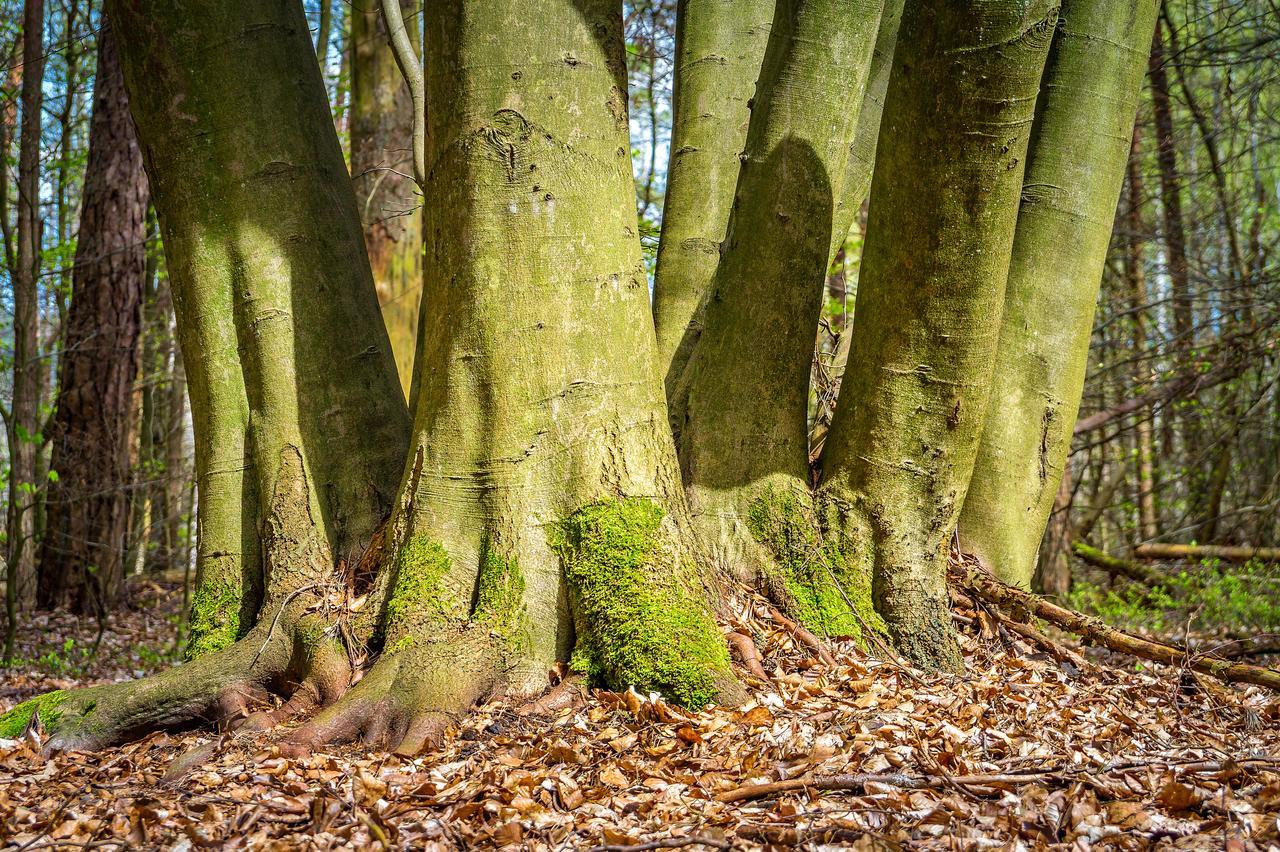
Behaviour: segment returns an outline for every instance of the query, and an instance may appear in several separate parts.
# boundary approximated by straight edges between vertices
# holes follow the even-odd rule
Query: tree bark
[[[837,412],[824,449],[822,500],[838,516],[849,550],[872,575],[874,602],[897,646],[914,662],[930,668],[958,669],[962,664],[951,624],[945,580],[947,554],[982,436],[1036,94],[1057,17],[1056,2],[962,10],[944,1],[910,4],[904,9],[882,120],[880,144],[856,305],[851,352]]]
[[[57,477],[49,485],[46,532],[39,560],[39,603],[45,607],[65,607],[84,614],[103,614],[113,608],[122,587],[124,554],[129,518],[127,497],[133,394],[146,266],[147,186],[110,23],[99,30],[93,113],[69,309],[60,364],[60,385],[54,419],[51,465]]]
[[[673,90],[673,119],[662,226],[654,277],[653,316],[657,334],[659,364],[665,378],[669,398],[673,396],[701,327],[698,315],[703,296],[716,270],[728,223],[751,112],[751,103],[774,14],[775,0],[680,0],[677,7],[676,50]]]
[[[961,545],[1007,582],[1029,588],[1043,535],[1065,465],[1084,384],[1095,307],[1117,202],[1129,155],[1131,132],[1158,0],[1130,4],[1104,0],[1065,0],[1044,76],[1027,161],[986,422],[959,524]]]
[[[328,616],[343,588],[343,565],[355,565],[386,517],[407,446],[408,419],[369,273],[355,204],[302,9],[299,5],[205,0],[176,10],[160,0],[111,0],[106,7],[115,27],[124,75],[161,230],[189,382],[201,497],[199,575],[191,612],[190,663],[154,678],[45,696],[57,708],[50,747],[94,747],[151,727],[243,716],[252,697],[273,688],[291,695],[282,715],[335,699],[351,683],[350,659],[367,642],[376,613],[355,609],[335,631]]]
[[[411,465],[388,533],[390,574],[383,655],[354,690],[297,734],[304,743],[361,737],[412,754],[476,699],[495,690],[522,694],[544,688],[548,667],[558,659],[614,688],[654,689],[694,707],[737,691],[694,561],[660,378],[639,242],[629,148],[621,9],[609,0],[535,0],[514,13],[503,0],[442,0],[427,7],[427,98],[429,103],[427,300],[433,307],[425,319]]]
[[[875,619],[869,603],[869,576],[845,572],[845,557],[838,543],[827,549],[817,541],[810,485],[807,415],[809,373],[831,243],[837,192],[844,185],[881,12],[880,0],[803,3],[779,0],[762,68],[726,238],[706,302],[703,329],[672,402],[684,415],[675,425],[685,483],[697,522],[718,567],[764,583],[781,603],[813,630],[834,635],[859,635],[859,619]],[[844,598],[864,603],[861,616]],[[809,553],[831,551],[815,563]]]
[[[17,190],[17,237],[16,268],[12,270],[14,359],[11,407],[6,422],[9,451],[9,486],[7,519],[6,576],[7,610],[11,626],[17,612],[35,607],[37,591],[34,542],[36,491],[42,484],[35,481],[39,443],[39,326],[37,281],[40,249],[39,206],[42,91],[45,60],[43,38],[44,0],[28,0],[24,3],[21,104]],[[6,646],[6,659],[12,650]]]
[[[377,0],[369,0],[351,10],[351,86],[349,116],[351,172],[382,316],[389,335],[402,388],[407,396],[411,383],[423,282],[422,198],[413,178],[413,102],[388,42],[388,30]],[[406,19],[416,23],[417,0],[401,0]]]

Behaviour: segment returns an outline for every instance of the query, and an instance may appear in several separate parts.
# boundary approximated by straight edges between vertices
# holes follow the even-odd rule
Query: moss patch
[[[808,628],[822,635],[862,637],[864,623],[873,630],[884,631],[884,624],[872,605],[870,575],[857,568],[831,518],[818,519],[792,494],[778,492],[771,489],[751,503],[746,523],[752,535],[773,557],[771,583],[784,589],[794,615]]]
[[[56,726],[57,721],[61,714],[58,708],[68,697],[68,692],[61,690],[57,690],[39,696],[22,703],[0,716],[0,738],[12,739],[20,737],[26,729],[34,713],[38,712],[42,725],[48,730]]]
[[[524,632],[526,622],[524,598],[525,582],[517,561],[505,559],[486,546],[482,555],[477,583],[474,619],[509,641],[515,639]]]
[[[699,708],[715,698],[720,684],[730,677],[727,649],[705,604],[700,600],[691,566],[661,564],[665,553],[660,541],[661,507],[643,498],[600,502],[580,509],[562,523],[552,542],[560,556],[582,630],[570,665],[612,689],[656,690],[684,706]]]
[[[408,539],[398,550],[395,563],[396,567],[395,581],[386,606],[386,629],[389,637],[405,629],[410,629],[423,620],[442,620],[458,616],[443,582],[451,567],[451,561],[443,546],[438,542],[422,537]]]
[[[240,621],[241,589],[237,585],[229,583],[200,583],[192,597],[190,619],[190,633],[185,653],[186,659],[190,660],[233,644],[240,636]]]

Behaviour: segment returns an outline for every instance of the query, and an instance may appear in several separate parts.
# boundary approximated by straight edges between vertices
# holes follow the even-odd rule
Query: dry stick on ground
[[[588,852],[646,852],[650,850],[677,848],[693,845],[700,845],[716,849],[732,849],[732,844],[728,841],[716,838],[697,836],[683,836],[670,838],[633,845],[621,845],[617,844],[592,847]]]
[[[1018,612],[1030,613],[1082,638],[1087,642],[1141,658],[1174,666],[1185,666],[1197,672],[1213,676],[1227,683],[1249,683],[1280,691],[1280,672],[1262,667],[1229,661],[1212,655],[1194,653],[1174,645],[1146,639],[1112,627],[1104,622],[1055,604],[1029,592],[1005,584],[974,560],[967,560],[962,565],[953,565],[953,581],[969,592],[997,605]]]
[[[1121,771],[1151,766],[1165,766],[1176,770],[1180,775],[1217,773],[1229,770],[1239,770],[1249,765],[1273,765],[1275,760],[1267,758],[1246,758],[1240,760],[1181,762],[1161,759],[1125,761],[1093,768],[1076,765],[1061,765],[1041,770],[1023,771],[978,775],[908,775],[903,773],[819,775],[748,785],[723,792],[715,796],[718,802],[729,803],[751,800],[808,789],[847,791],[862,791],[869,783],[914,790],[960,787],[990,787],[1052,781],[1066,782],[1082,774]]]

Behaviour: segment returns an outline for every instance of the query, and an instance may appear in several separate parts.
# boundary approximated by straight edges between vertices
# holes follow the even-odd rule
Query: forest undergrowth
[[[907,668],[878,647],[868,654],[846,641],[815,648],[763,600],[743,590],[722,630],[750,638],[761,659],[736,666],[752,692],[749,704],[691,714],[652,696],[596,691],[581,705],[542,715],[522,715],[506,702],[490,703],[464,718],[442,749],[409,759],[348,748],[287,757],[277,745],[283,734],[161,733],[103,753],[41,755],[39,732],[0,743],[0,848],[329,848],[727,849],[828,844],[858,848],[992,848],[1106,844],[1112,848],[1267,848],[1280,840],[1280,698],[1257,687],[1229,688],[1180,670],[1070,646],[1069,640],[1022,626],[961,595],[954,611],[969,672],[964,677],[929,675]],[[57,613],[24,622],[20,646],[23,663],[7,679],[0,710],[45,691],[135,677],[170,664],[180,593],[173,587],[149,582],[133,589],[133,606],[113,617],[94,654],[97,623]]]

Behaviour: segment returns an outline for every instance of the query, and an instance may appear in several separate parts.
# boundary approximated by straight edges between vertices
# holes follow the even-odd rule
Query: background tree
[[[60,365],[60,382],[52,433],[52,469],[57,475],[51,484],[39,568],[39,603],[45,607],[66,606],[81,612],[105,613],[120,595],[129,507],[121,485],[128,480],[134,381],[146,259],[145,228],[147,197],[145,176],[110,26],[105,23],[98,39],[94,111],[71,298]]]

